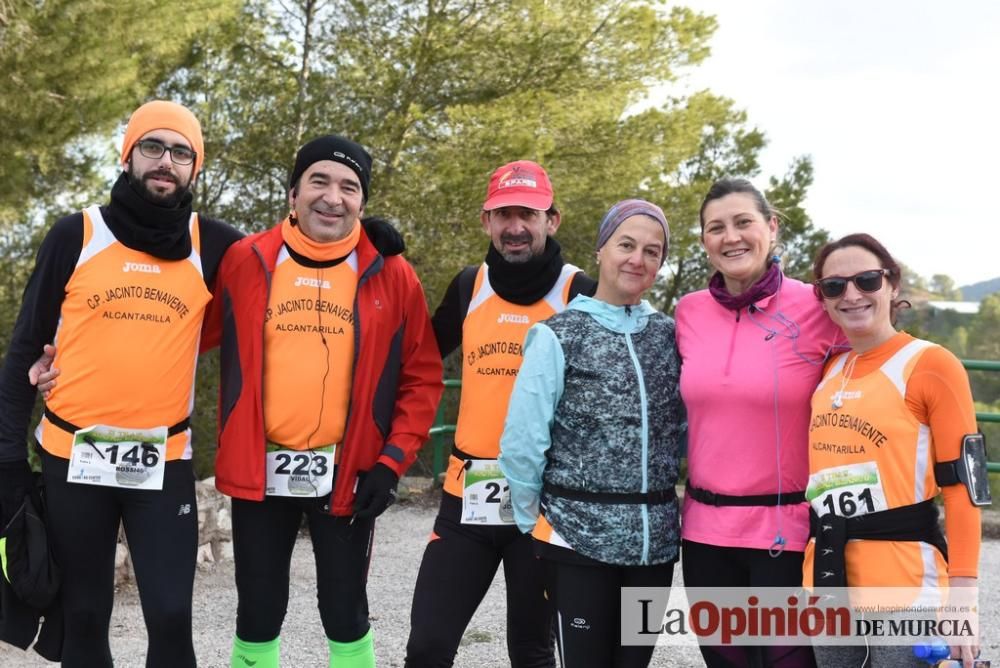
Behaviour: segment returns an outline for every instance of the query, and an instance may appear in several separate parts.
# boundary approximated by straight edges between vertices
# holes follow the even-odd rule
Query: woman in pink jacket
[[[681,392],[688,414],[688,484],[682,512],[682,568],[687,587],[759,587],[800,585],[803,553],[809,534],[808,504],[803,499],[808,475],[807,442],[810,398],[820,378],[825,358],[842,337],[816,300],[811,286],[783,275],[777,253],[778,219],[763,195],[747,180],[726,178],[714,183],[705,197],[700,214],[703,246],[715,271],[707,289],[684,296],[676,308],[677,341],[682,361]],[[761,658],[752,656],[759,648],[702,646],[701,650],[708,667],[762,665],[786,668],[815,665],[810,647],[765,647]]]

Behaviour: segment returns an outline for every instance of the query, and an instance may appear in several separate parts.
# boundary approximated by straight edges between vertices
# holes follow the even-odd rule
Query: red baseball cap
[[[509,163],[495,170],[491,177],[483,210],[488,211],[508,206],[519,206],[542,211],[548,210],[553,202],[553,189],[548,176],[544,169],[535,162],[523,160]]]

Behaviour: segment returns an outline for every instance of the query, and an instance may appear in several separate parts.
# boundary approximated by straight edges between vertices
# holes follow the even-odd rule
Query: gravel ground
[[[375,553],[370,573],[369,592],[379,667],[402,667],[409,624],[409,606],[423,548],[431,530],[437,506],[435,495],[416,495],[389,510],[377,524]],[[236,598],[233,563],[229,561],[200,569],[195,582],[195,650],[202,668],[227,668],[235,622]],[[296,667],[327,667],[327,648],[316,606],[314,589],[315,569],[308,539],[299,539],[292,561],[293,579],[289,608],[282,632],[282,665]],[[503,577],[499,575],[468,629],[454,664],[460,668],[489,668],[507,666],[504,627],[505,614]],[[111,625],[112,650],[118,668],[140,668],[144,666],[145,632],[137,594],[133,584],[119,590]],[[986,540],[981,559],[981,626],[986,638],[982,656],[1000,662],[1000,638],[995,630],[1000,629],[1000,540]],[[703,665],[694,647],[674,648],[657,647],[651,666],[662,668]],[[0,666],[26,668],[54,666],[35,655],[0,643]],[[680,583],[680,568],[676,568],[675,587]]]

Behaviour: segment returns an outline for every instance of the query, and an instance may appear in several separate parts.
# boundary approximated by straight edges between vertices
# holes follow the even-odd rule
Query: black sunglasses
[[[849,282],[853,282],[858,290],[865,293],[873,293],[881,289],[883,285],[883,278],[892,272],[888,269],[867,270],[848,277],[833,276],[817,280],[816,283],[823,297],[827,299],[833,299],[841,297],[844,293]]]

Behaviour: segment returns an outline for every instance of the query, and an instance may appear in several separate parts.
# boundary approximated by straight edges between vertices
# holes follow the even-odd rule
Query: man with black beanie
[[[432,320],[440,353],[444,357],[461,345],[463,349],[462,389],[455,443],[449,462],[440,509],[420,567],[411,612],[411,628],[405,665],[409,668],[451,666],[466,627],[489,587],[501,561],[504,565],[508,609],[507,646],[513,668],[553,668],[552,610],[545,597],[542,567],[533,554],[531,535],[521,534],[514,522],[507,484],[497,466],[500,438],[514,381],[522,360],[521,345],[530,326],[561,311],[576,294],[592,294],[597,284],[574,266],[564,262],[554,235],[561,222],[548,175],[539,164],[524,159],[497,168],[491,178],[479,220],[491,241],[483,264],[464,268],[452,281]]]
[[[372,160],[365,148],[346,138],[329,134],[306,143],[297,153],[289,184],[290,214],[272,229],[241,240],[228,251],[220,267],[216,298],[206,315],[205,346],[221,342],[221,377],[216,485],[231,497],[238,609],[231,666],[278,667],[280,631],[288,600],[290,558],[302,519],[306,517],[317,565],[318,604],[333,667],[372,668],[375,662],[366,590],[375,519],[395,500],[398,480],[426,440],[443,388],[442,369],[421,285],[410,265],[401,256],[381,256],[359,223],[369,194]]]

